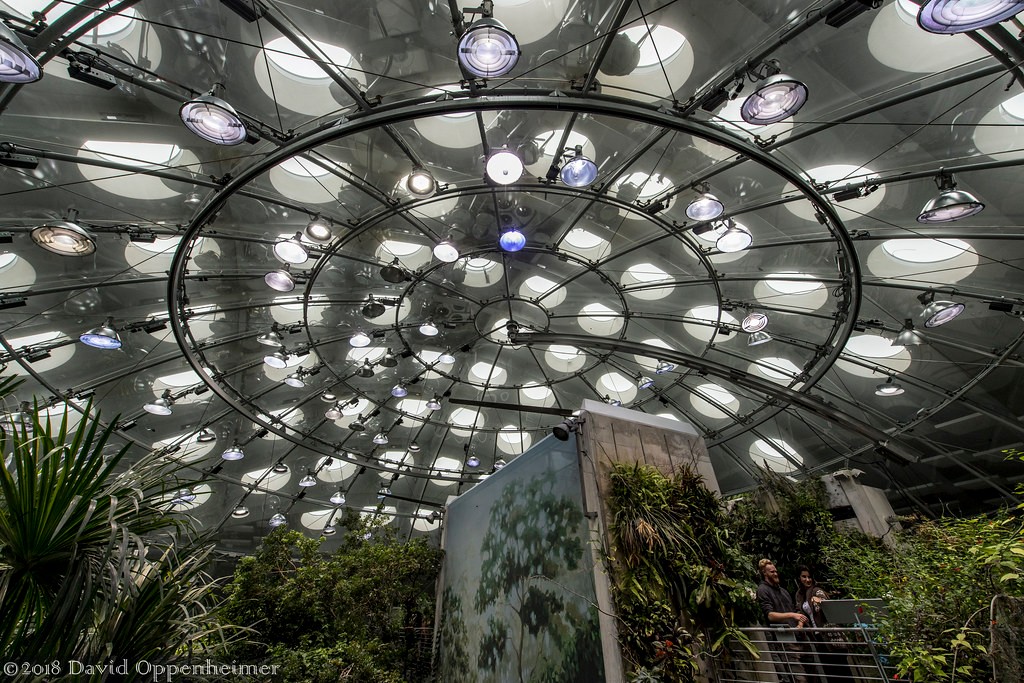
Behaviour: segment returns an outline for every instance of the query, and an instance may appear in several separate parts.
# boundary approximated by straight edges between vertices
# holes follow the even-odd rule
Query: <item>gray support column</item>
[[[863,485],[856,480],[861,470],[845,469],[821,477],[829,496],[830,509],[837,518],[836,528],[851,528],[881,539],[888,545],[892,545],[894,540],[890,532],[900,526],[894,521],[895,513],[884,493],[881,489]]]

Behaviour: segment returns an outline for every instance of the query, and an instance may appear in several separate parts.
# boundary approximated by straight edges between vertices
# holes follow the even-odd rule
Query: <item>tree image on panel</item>
[[[579,567],[584,552],[580,531],[582,514],[576,502],[553,491],[554,476],[537,478],[525,485],[519,481],[510,482],[494,506],[482,547],[481,579],[475,597],[475,607],[482,614],[488,612],[487,627],[480,642],[477,664],[485,680],[539,683],[546,681],[598,680],[604,676],[598,671],[586,672],[579,669],[598,666],[593,662],[599,659],[596,637],[590,631],[597,630],[589,604],[578,604],[573,593],[562,588],[565,575]]]

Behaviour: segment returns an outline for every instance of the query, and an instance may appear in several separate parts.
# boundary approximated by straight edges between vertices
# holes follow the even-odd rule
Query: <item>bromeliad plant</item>
[[[0,658],[7,661],[104,663],[113,660],[166,662],[186,645],[198,643],[211,634],[212,583],[203,571],[211,547],[187,539],[188,523],[180,517],[168,515],[162,496],[179,465],[152,453],[129,465],[125,460],[127,446],[109,454],[112,427],[103,428],[88,406],[80,423],[71,429],[66,413],[58,423],[33,417],[32,422],[0,430],[0,452],[6,456],[0,463],[0,616]],[[11,393],[17,384],[9,378],[0,382],[0,398]],[[50,679],[63,678],[68,672],[50,671]]]
[[[626,659],[630,662],[634,676],[653,676],[662,681],[695,681],[699,675],[699,658],[721,654],[729,639],[734,639],[757,654],[739,627],[755,619],[754,585],[747,580],[752,561],[732,544],[720,499],[705,487],[697,473],[685,468],[669,479],[653,468],[639,465],[615,465],[612,472],[609,500],[614,561],[617,566],[614,588],[621,624],[620,635]]]

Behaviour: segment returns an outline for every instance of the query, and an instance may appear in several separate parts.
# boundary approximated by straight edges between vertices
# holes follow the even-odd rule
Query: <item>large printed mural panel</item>
[[[550,436],[453,502],[447,513],[445,584],[442,592],[439,661],[439,679],[448,683],[564,683],[571,682],[602,683],[604,679],[588,526],[584,518],[575,437],[563,443]]]

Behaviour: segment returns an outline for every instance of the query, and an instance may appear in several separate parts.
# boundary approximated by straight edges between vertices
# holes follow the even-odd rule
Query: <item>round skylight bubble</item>
[[[504,383],[507,378],[507,373],[505,369],[487,362],[478,362],[471,366],[469,372],[469,376],[471,380],[481,383],[486,383],[490,385],[499,385]]]
[[[549,386],[533,383],[529,383],[520,389],[520,402],[526,405],[549,407],[555,404],[555,395]]]
[[[509,424],[504,426],[497,434],[495,445],[500,452],[510,455],[519,455],[529,448],[532,444],[532,435],[525,431],[521,431],[517,425]]]
[[[911,353],[906,347],[893,345],[890,339],[877,334],[860,334],[850,338],[844,348],[844,354],[867,361],[865,366],[843,358],[837,359],[835,367],[856,376],[880,379],[886,379],[893,373],[902,373],[910,367],[912,360]],[[884,368],[880,373],[872,369],[877,366]]]
[[[544,359],[546,364],[553,369],[564,372],[574,372],[582,368],[586,364],[587,355],[575,347],[563,345],[552,345],[544,352]]]
[[[913,263],[935,263],[949,260],[957,257],[969,249],[970,245],[962,240],[951,238],[941,239],[900,239],[888,240],[882,244],[882,248],[891,256],[902,261]]]
[[[481,429],[485,427],[486,421],[484,415],[477,410],[469,408],[462,407],[454,409],[450,414],[448,420],[451,427],[451,431],[454,435],[462,437],[467,437],[472,435],[474,429]]]
[[[610,308],[599,301],[585,305],[580,311],[577,320],[581,328],[593,335],[606,336],[617,334],[624,326],[624,319],[622,313]]]
[[[658,66],[660,62],[666,61],[671,62],[681,51],[686,41],[685,37],[681,33],[670,27],[662,25],[652,25],[649,32],[646,26],[638,25],[626,29],[622,32],[638,47],[640,56],[637,68],[641,69]]]
[[[775,472],[784,474],[798,470],[797,464],[803,464],[803,459],[792,446],[780,439],[757,439],[752,444],[749,451],[751,459],[759,466],[766,466]]]
[[[800,175],[814,183],[834,183],[834,188],[841,188],[849,184],[862,183],[879,175],[869,168],[848,164],[831,164],[810,169]],[[886,185],[880,185],[876,190],[864,197],[847,200],[836,205],[836,209],[841,219],[846,222],[863,218],[880,205],[886,196]],[[799,217],[809,221],[818,221],[814,206],[808,201],[791,201],[784,205],[788,211]],[[798,192],[793,184],[787,183],[782,190],[783,196]],[[830,189],[824,193],[830,196],[836,189]]]
[[[610,254],[611,250],[610,243],[593,232],[584,228],[577,227],[570,230],[566,235],[560,247],[562,251],[575,255],[581,258],[595,261],[602,260]]]
[[[685,318],[703,321],[711,324],[701,324],[693,322],[684,322],[683,327],[686,332],[695,338],[703,342],[709,342],[715,336],[718,322],[733,326],[738,325],[738,320],[730,313],[726,311],[720,311],[716,305],[703,305],[690,309]],[[718,342],[730,340],[738,335],[718,336]]]
[[[555,282],[542,276],[531,276],[525,280],[519,289],[519,295],[524,298],[531,299],[542,298],[539,303],[546,308],[551,309],[559,305],[565,300],[567,293],[565,289],[561,287],[557,287]]]
[[[717,384],[707,383],[695,387],[690,397],[690,401],[696,411],[707,417],[715,419],[724,419],[730,417],[738,411],[740,405],[738,400],[731,392]]]
[[[958,282],[973,273],[979,262],[979,255],[970,244],[962,240],[951,238],[934,239],[928,238],[889,240],[874,248],[866,258],[866,270],[876,276],[902,283],[917,282],[928,284],[934,283],[938,272],[944,285]]]
[[[764,279],[754,285],[754,297],[761,303],[784,309],[789,308],[798,311],[809,311],[818,310],[827,303],[829,296],[828,289],[811,275],[795,272],[779,272],[766,275]],[[791,311],[779,310],[778,312],[785,315]]]
[[[777,357],[766,357],[754,362],[750,366],[750,371],[774,381],[784,384],[788,384],[803,371],[791,361],[785,358]]]
[[[599,377],[596,383],[597,388],[600,393],[608,395],[610,399],[620,400],[623,404],[631,402],[636,396],[638,391],[636,380],[625,376],[617,372],[609,372]]]
[[[666,297],[674,290],[673,286],[652,287],[661,282],[672,282],[673,278],[666,272],[660,268],[650,263],[641,263],[628,267],[620,280],[620,284],[627,289],[626,294],[639,300],[658,300]],[[628,289],[635,286],[646,287],[643,289]]]

